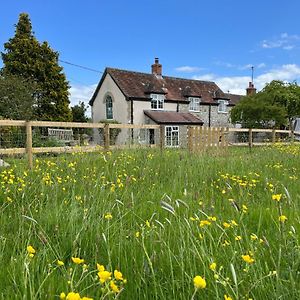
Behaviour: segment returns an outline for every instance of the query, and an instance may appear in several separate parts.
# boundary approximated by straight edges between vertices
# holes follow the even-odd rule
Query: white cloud
[[[254,78],[254,82],[256,89],[260,90],[268,83],[269,83],[273,80],[279,80],[284,81],[291,82],[300,78],[300,66],[295,64],[287,64],[263,73]],[[225,92],[230,91],[230,93],[243,95],[246,93],[246,89],[248,85],[251,80],[250,76],[231,76],[224,77],[212,74],[206,74],[199,76],[195,76],[192,78],[200,80],[208,80],[213,81]]]
[[[239,70],[247,70],[247,69],[251,70],[252,65],[255,68],[262,68],[266,67],[266,64],[264,63],[259,63],[258,65],[250,64],[250,63],[243,65],[236,65],[231,63],[218,61],[213,64],[215,64],[222,67],[231,68]]]
[[[258,69],[265,68],[266,66],[266,64],[265,63],[261,63],[256,66]]]
[[[295,48],[296,46],[297,41],[299,41],[300,39],[300,35],[295,35],[297,34],[291,35],[290,35],[287,33],[281,33],[280,35],[275,37],[271,39],[266,39],[261,42],[261,47],[266,49],[281,48],[285,50],[291,50]]]
[[[190,66],[180,66],[182,67],[178,67],[174,69],[179,72],[192,73],[197,72],[203,70],[203,68],[196,67]]]
[[[91,111],[90,107],[88,103],[92,96],[97,86],[97,84],[87,85],[80,85],[72,84],[70,90],[69,88],[71,105],[72,106],[79,104],[80,101],[85,103],[88,107],[87,111],[87,115],[90,116],[91,115]]]

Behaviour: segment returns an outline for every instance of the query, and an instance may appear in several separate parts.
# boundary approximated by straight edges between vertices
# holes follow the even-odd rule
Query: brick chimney
[[[254,86],[253,82],[249,82],[249,86],[246,90],[246,95],[248,96],[256,94],[256,88]]]
[[[162,76],[162,66],[159,62],[159,58],[155,58],[155,62],[156,63],[152,64],[151,69],[152,67],[152,74],[160,76]]]

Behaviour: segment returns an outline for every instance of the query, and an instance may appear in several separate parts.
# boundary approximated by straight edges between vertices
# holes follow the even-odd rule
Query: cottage
[[[163,75],[161,65],[158,58],[155,58],[155,62],[151,67],[152,73],[143,73],[112,68],[106,68],[102,77],[90,101],[92,108],[92,116],[93,122],[98,122],[101,120],[115,120],[121,123],[128,124],[163,124],[165,127],[166,143],[170,146],[175,146],[179,144],[179,136],[181,130],[185,130],[183,126],[190,125],[219,126],[231,126],[229,115],[230,110],[239,100],[241,96],[225,93],[213,82],[171,77]],[[150,130],[147,135],[150,142],[154,139],[153,134]]]

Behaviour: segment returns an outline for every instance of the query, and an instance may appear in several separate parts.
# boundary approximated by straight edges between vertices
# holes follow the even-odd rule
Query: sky
[[[0,52],[4,51],[3,44],[13,37],[16,24],[20,13],[25,12],[29,14],[35,35],[40,42],[47,41],[53,49],[59,53],[60,64],[63,68],[70,85],[70,95],[71,105],[78,104],[80,100],[88,103],[101,77],[105,67],[109,67],[149,73],[155,57],[158,57],[163,67],[163,75],[185,78],[214,81],[225,92],[245,94],[245,90],[251,80],[251,67],[254,66],[254,83],[259,91],[272,80],[295,81],[300,82],[300,0],[283,1],[277,0],[212,0],[208,1],[194,0],[84,0],[12,0],[1,3],[0,18]],[[82,66],[93,70],[77,67],[71,64]]]

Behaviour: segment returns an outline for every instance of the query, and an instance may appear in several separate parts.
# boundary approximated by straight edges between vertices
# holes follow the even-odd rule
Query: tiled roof
[[[91,106],[106,75],[109,74],[115,82],[127,99],[150,99],[150,93],[160,93],[165,94],[165,101],[175,101],[188,102],[188,97],[192,96],[197,97],[201,97],[201,102],[209,104],[218,104],[217,99],[227,99],[231,105],[231,100],[214,82],[180,78],[163,76],[147,73],[143,73],[112,68],[106,68],[101,80],[90,102]]]
[[[167,111],[161,111],[145,110],[144,113],[147,116],[156,123],[159,124],[168,124],[189,125],[193,125],[191,124],[198,125],[203,125],[203,121],[194,115],[190,113],[179,112]]]
[[[229,100],[230,98],[230,104],[235,105],[240,101],[243,96],[244,95],[239,95],[235,94],[225,93],[226,96]]]

